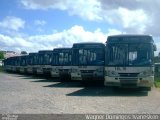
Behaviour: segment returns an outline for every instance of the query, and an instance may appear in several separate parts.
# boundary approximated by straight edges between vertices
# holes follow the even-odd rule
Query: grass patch
[[[155,86],[158,88],[160,88],[160,76],[159,78],[155,78]]]

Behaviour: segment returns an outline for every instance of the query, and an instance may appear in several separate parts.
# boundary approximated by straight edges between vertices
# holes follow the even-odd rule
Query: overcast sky
[[[160,40],[156,37],[160,37],[160,12],[160,0],[0,0],[0,50],[12,50],[18,52],[23,51],[32,52],[36,52],[40,50],[48,49],[52,49],[58,47],[71,47],[73,43],[78,42],[94,42],[96,41],[105,43],[108,35],[123,34],[129,33],[130,34],[150,34],[155,38],[155,42],[159,51],[160,51]]]

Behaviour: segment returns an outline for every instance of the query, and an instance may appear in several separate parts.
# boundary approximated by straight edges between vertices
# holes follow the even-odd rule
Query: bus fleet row
[[[104,85],[107,86],[132,87],[142,87],[149,88],[153,85],[154,79],[154,65],[153,60],[155,48],[154,42],[151,36],[147,35],[114,35],[108,37],[105,45],[102,43],[89,42],[87,43],[74,43],[72,48],[56,48],[52,50],[43,50],[36,53],[29,53],[29,55],[17,56],[8,58],[3,61],[4,68],[6,71],[27,74],[48,75],[65,80],[69,79],[74,80],[90,81],[91,82],[94,80],[100,80],[104,81]]]

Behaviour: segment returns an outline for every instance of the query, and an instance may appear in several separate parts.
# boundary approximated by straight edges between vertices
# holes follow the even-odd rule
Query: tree
[[[4,59],[4,54],[1,50],[0,53],[0,59]]]
[[[25,51],[21,51],[22,56],[23,55],[27,54],[27,52]]]

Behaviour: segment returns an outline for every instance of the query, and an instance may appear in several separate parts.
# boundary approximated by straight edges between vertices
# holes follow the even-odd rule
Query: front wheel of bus
[[[145,91],[151,91],[151,87],[142,87],[142,90]]]

